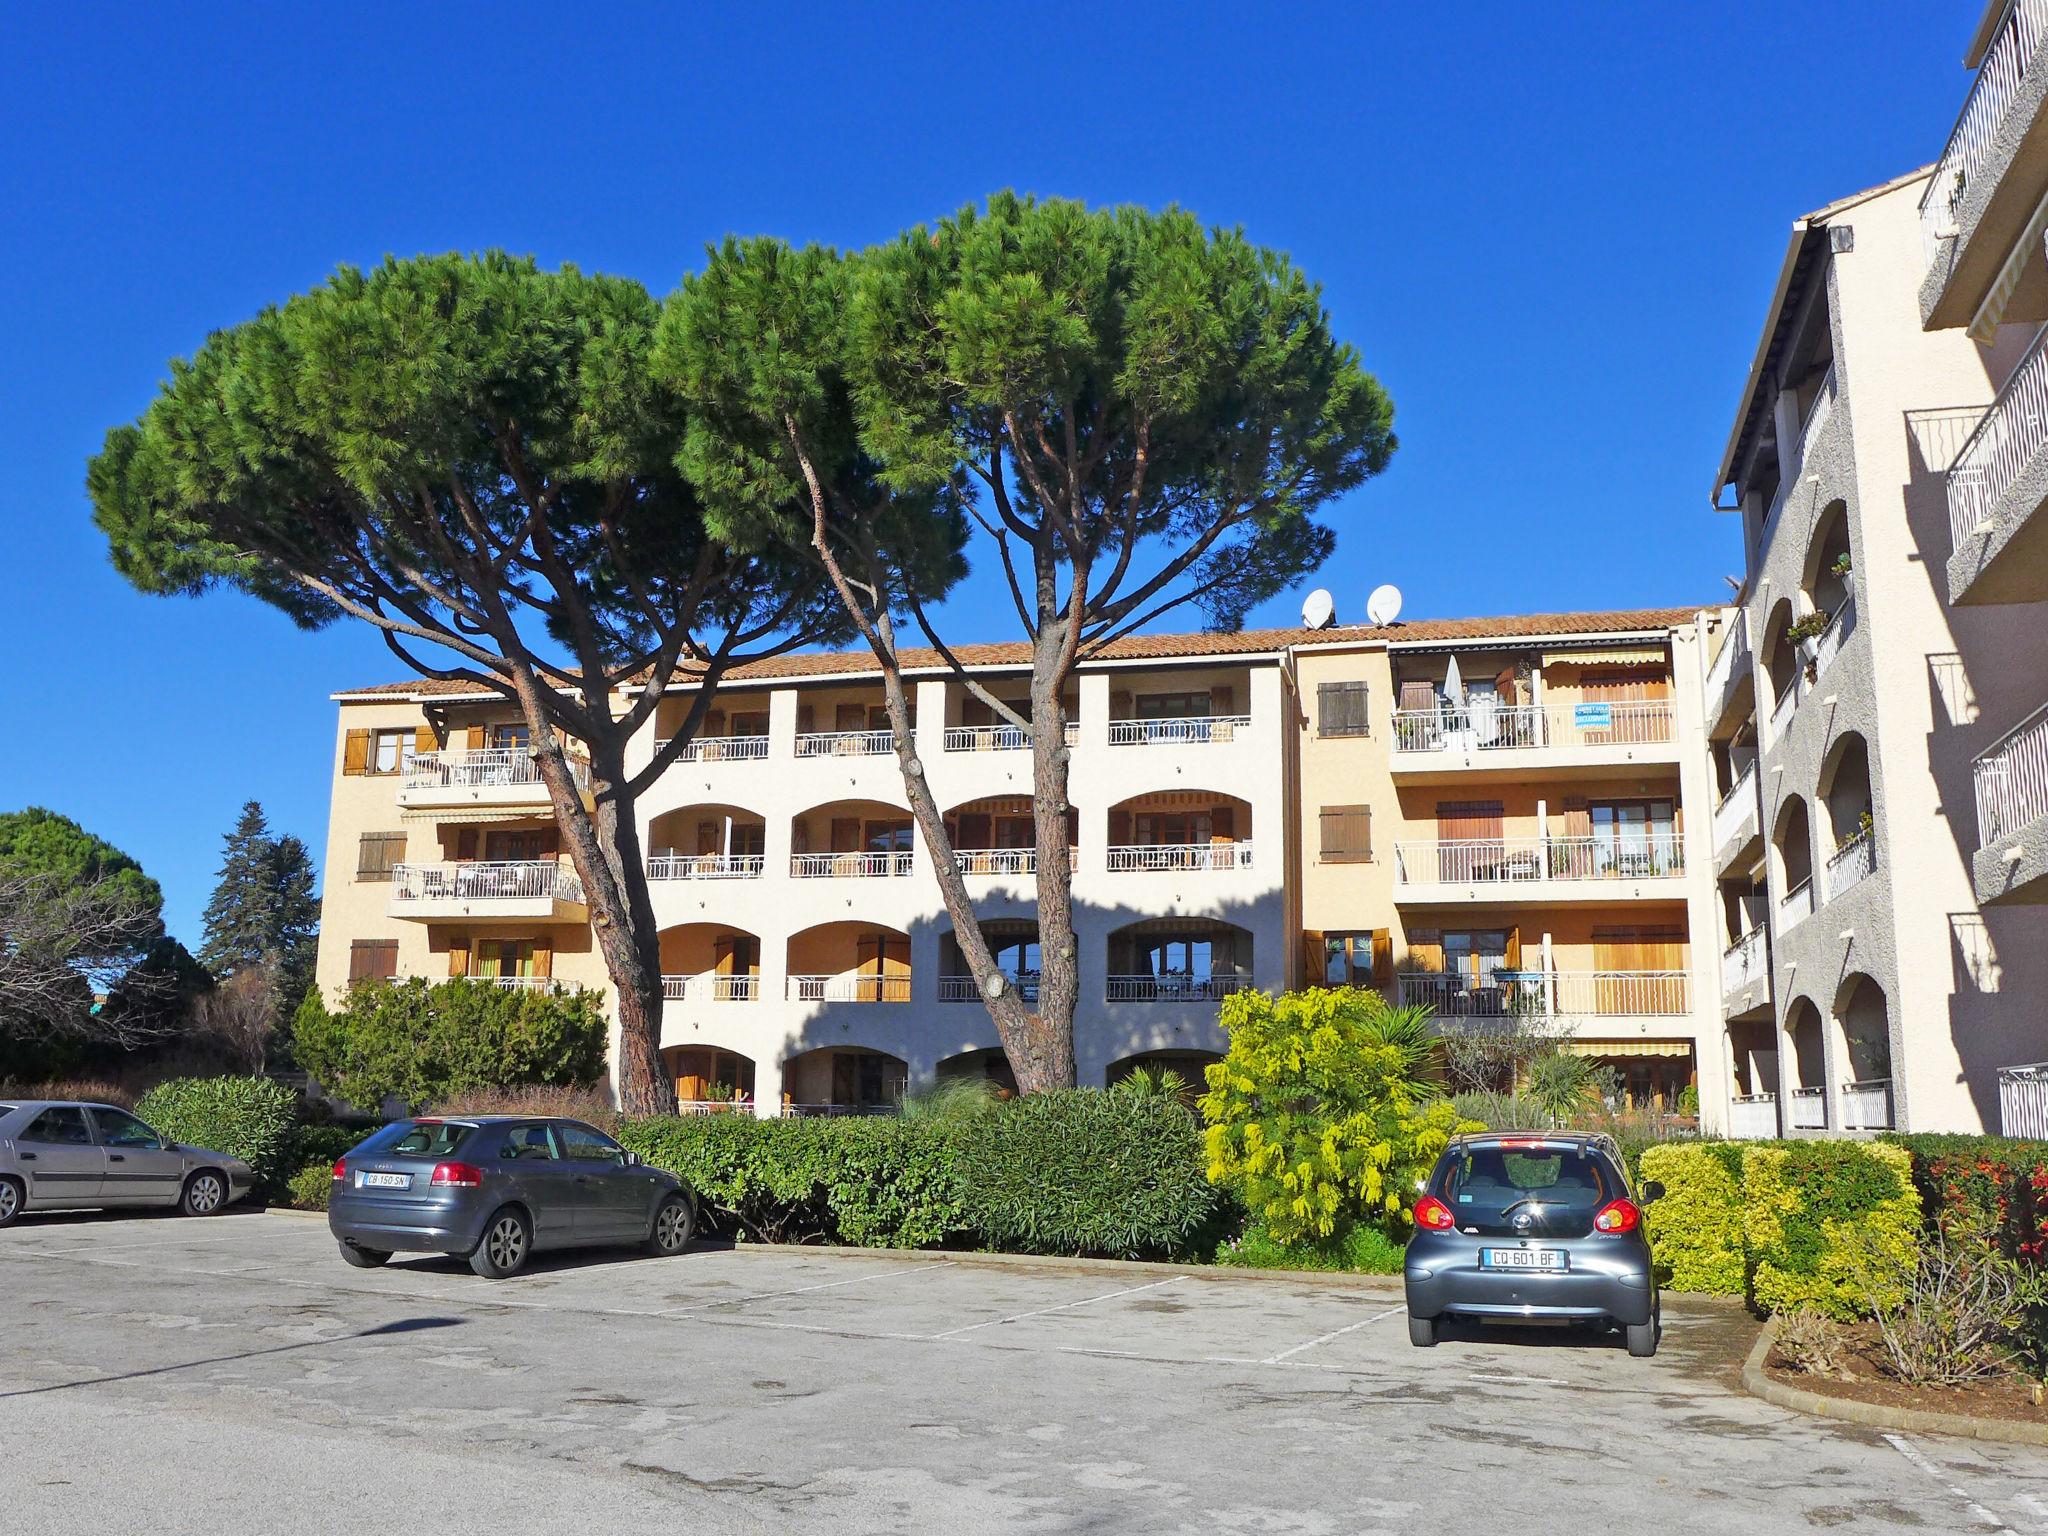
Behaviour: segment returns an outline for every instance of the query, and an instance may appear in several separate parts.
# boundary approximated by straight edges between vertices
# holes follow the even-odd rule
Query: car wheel
[[[1438,1319],[1417,1316],[1411,1313],[1408,1317],[1408,1331],[1411,1345],[1420,1348],[1434,1347],[1438,1339]]]
[[[498,1279],[511,1277],[525,1266],[531,1251],[531,1228],[525,1216],[515,1208],[509,1206],[501,1209],[491,1217],[478,1244],[468,1257],[474,1272],[483,1278]]]
[[[228,1188],[225,1177],[212,1170],[202,1170],[189,1177],[182,1190],[178,1208],[181,1214],[189,1216],[210,1216],[218,1213],[227,1204]]]
[[[0,1228],[7,1227],[17,1220],[23,1210],[24,1198],[22,1187],[18,1181],[9,1177],[0,1177]]]
[[[659,1257],[673,1256],[683,1252],[691,1240],[694,1229],[694,1210],[689,1197],[679,1193],[668,1196],[656,1212],[645,1247],[649,1254]]]
[[[380,1267],[387,1263],[392,1256],[392,1252],[358,1247],[345,1241],[338,1244],[343,1260],[353,1267],[368,1269]]]
[[[1653,1302],[1652,1316],[1644,1325],[1628,1325],[1625,1330],[1627,1349],[1632,1358],[1652,1358],[1657,1352],[1661,1327],[1661,1304]]]

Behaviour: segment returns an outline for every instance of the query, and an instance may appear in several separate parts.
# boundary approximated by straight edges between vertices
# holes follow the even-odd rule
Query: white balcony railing
[[[1596,836],[1403,841],[1395,843],[1397,884],[1530,884],[1558,880],[1626,880],[1676,878],[1684,873],[1683,838],[1673,830],[1612,838]]]
[[[1837,378],[1835,366],[1831,363],[1820,384],[1812,401],[1808,404],[1800,426],[1800,458],[1798,468],[1803,468],[1811,457],[1812,447],[1831,414],[1837,391]]]
[[[1024,730],[1009,724],[947,727],[943,734],[943,750],[947,752],[1026,750],[1032,746],[1031,736]],[[1066,743],[1070,746],[1077,745],[1079,738],[1079,723],[1071,720],[1065,726]]]
[[[1800,881],[1789,890],[1779,902],[1777,908],[1777,925],[1780,933],[1788,931],[1811,914],[1814,908],[1813,882],[1809,878]]]
[[[1397,977],[1398,998],[1403,1005],[1427,1005],[1442,1017],[1504,1018],[1509,1016],[1564,1019],[1681,1016],[1689,1012],[1689,973],[1682,971],[1495,971],[1481,977],[1466,973],[1406,972]]]
[[[1893,1129],[1892,1083],[1889,1078],[1845,1083],[1841,1086],[1840,1105],[1842,1128],[1846,1130],[1880,1131]]]
[[[1998,1073],[2002,1135],[2011,1138],[2048,1139],[2048,1062],[2002,1067]]]
[[[525,974],[507,974],[503,975],[477,975],[470,978],[506,990],[545,993],[559,993],[570,989],[568,984],[556,977]]]
[[[1232,715],[1124,720],[1109,721],[1109,744],[1114,746],[1201,743],[1227,743],[1233,741],[1239,732],[1248,732],[1252,721],[1248,715]]]
[[[1920,204],[1921,230],[1929,264],[1935,259],[1941,243],[1958,235],[1957,207],[1970,186],[1978,179],[2028,66],[2042,40],[2048,16],[2048,0],[2016,0],[1997,33],[1983,53],[1977,73],[1957,121],[1936,164]]]
[[[997,849],[955,849],[955,856],[963,875],[974,876],[1028,875],[1036,874],[1037,853],[1035,848],[1001,848]],[[1070,849],[1070,862],[1077,861],[1078,849]]]
[[[647,857],[647,875],[650,880],[713,880],[758,878],[764,873],[765,855],[705,854],[701,855],[655,854]]]
[[[762,735],[695,738],[681,749],[675,761],[681,763],[766,759],[769,754],[769,737]],[[669,739],[660,739],[655,744],[656,756],[669,745]]]
[[[906,876],[911,873],[913,855],[908,849],[877,852],[805,853],[791,855],[790,872],[795,878],[864,878]]]
[[[1215,1001],[1251,986],[1249,976],[1232,973],[1204,975],[1166,973],[1159,974],[1110,975],[1106,979],[1106,1002],[1196,1002]]]
[[[1973,771],[1980,844],[1989,847],[2048,813],[2048,706],[2041,707],[1974,760]]]
[[[791,974],[786,981],[786,996],[789,1001],[812,1002],[852,1002],[875,1003],[907,1002],[911,1000],[911,979],[908,973],[885,975],[853,973],[832,974]]]
[[[1803,1087],[1792,1090],[1788,1096],[1789,1128],[1796,1130],[1820,1130],[1826,1127],[1827,1121],[1825,1089],[1819,1087]]]
[[[2037,338],[1951,464],[1946,481],[1953,550],[1959,550],[1991,521],[1998,502],[2048,440],[2048,344],[2048,332]]]
[[[760,977],[756,974],[733,974],[707,971],[693,974],[663,975],[662,980],[664,998],[669,1001],[712,1002],[753,1001],[760,996]]]
[[[1753,763],[1744,766],[1716,806],[1712,821],[1713,846],[1717,852],[1724,850],[1756,822],[1759,814],[1757,801],[1755,767]]]
[[[1814,658],[1816,679],[1824,675],[1856,629],[1858,614],[1853,589],[1831,617],[1827,627],[1815,641]]]
[[[1875,872],[1877,865],[1877,846],[1872,829],[1867,828],[1860,831],[1836,850],[1828,859],[1825,872],[1826,900],[1832,901]]]
[[[795,754],[798,758],[883,755],[894,751],[895,742],[893,730],[876,730],[844,731],[799,734],[795,739]]]
[[[1764,745],[1768,747],[1781,739],[1789,727],[1793,715],[1806,690],[1803,666],[1795,661],[1791,676],[1776,698],[1768,718],[1768,731]]]
[[[458,749],[424,753],[408,752],[402,763],[403,786],[408,789],[452,789],[539,786],[542,781],[536,757],[529,747],[510,748]],[[572,778],[580,787],[588,788],[588,763],[569,755],[565,759]]]
[[[573,870],[556,860],[535,861],[495,862],[474,861],[436,864],[401,864],[393,866],[391,899],[397,903],[437,900],[479,901],[549,899],[580,903],[585,899],[582,885]]]
[[[1203,843],[1114,846],[1107,849],[1107,869],[1111,872],[1223,871],[1248,869],[1252,866],[1253,844],[1249,840]]]
[[[1756,982],[1768,978],[1767,948],[1764,929],[1760,926],[1750,930],[1724,951],[1723,964],[1723,996],[1730,996]]]
[[[1757,1095],[1736,1097],[1731,1101],[1730,1134],[1737,1139],[1775,1139],[1779,1133],[1776,1094],[1766,1093]]]
[[[1672,741],[1672,710],[1669,701],[1580,701],[1576,703],[1505,705],[1483,700],[1459,706],[1443,704],[1433,708],[1398,709],[1393,712],[1393,743],[1396,754],[1657,744]]]
[[[942,975],[939,979],[938,1000],[942,1002],[981,1002],[982,996],[972,975]],[[1039,974],[1034,972],[1020,973],[1006,970],[1001,973],[1006,977],[1022,1001],[1028,1004],[1036,1003],[1039,993]]]
[[[1706,696],[1709,706],[1717,712],[1721,703],[1741,680],[1749,675],[1753,665],[1745,616],[1739,608],[1730,620],[1721,644],[1709,667],[1706,683]]]

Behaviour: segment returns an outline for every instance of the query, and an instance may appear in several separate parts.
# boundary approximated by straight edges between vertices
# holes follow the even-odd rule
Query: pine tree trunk
[[[1073,927],[1071,846],[1068,812],[1069,753],[1060,678],[1052,666],[1034,666],[1031,721],[1040,962],[1039,1008],[1031,1023],[1048,1069],[1047,1087],[1073,1087],[1078,1079],[1073,1034],[1079,992],[1078,947]]]

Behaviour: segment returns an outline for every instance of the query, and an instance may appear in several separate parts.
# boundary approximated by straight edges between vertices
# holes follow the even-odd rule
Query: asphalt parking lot
[[[494,1285],[450,1260],[402,1260],[373,1273],[343,1267],[321,1221],[285,1214],[233,1213],[207,1221],[125,1216],[29,1217],[0,1238],[0,1522],[15,1530],[307,1534],[457,1519],[517,1531],[596,1529],[627,1518],[731,1531],[1489,1532],[1507,1527],[1765,1533],[1815,1530],[2048,1533],[2048,1451],[1871,1432],[1788,1414],[1742,1395],[1733,1374],[1752,1332],[1738,1310],[1666,1300],[1664,1352],[1632,1361],[1615,1337],[1466,1330],[1429,1352],[1407,1345],[1397,1289],[1296,1279],[906,1256],[704,1249],[664,1262],[608,1253],[542,1259],[528,1275]]]

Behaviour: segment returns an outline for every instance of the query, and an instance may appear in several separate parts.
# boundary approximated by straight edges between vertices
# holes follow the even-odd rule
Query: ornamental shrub
[[[290,1178],[287,1190],[288,1204],[296,1210],[323,1211],[327,1209],[332,1187],[332,1159],[324,1161],[309,1162]]]
[[[1878,1271],[1911,1274],[1919,1243],[1921,1204],[1911,1179],[1911,1161],[1904,1149],[1890,1144],[1810,1140],[1747,1146],[1743,1159],[1745,1238],[1750,1262],[1752,1300],[1769,1313],[1808,1304],[1842,1319],[1867,1314],[1871,1300],[1858,1274]],[[1895,1263],[1873,1264],[1872,1258],[1891,1258]]]
[[[1665,1193],[1645,1207],[1644,1218],[1660,1283],[1679,1291],[1726,1295],[1743,1295],[1748,1275],[1745,1254],[1742,1184],[1743,1146],[1731,1143],[1668,1143],[1647,1148],[1641,1158],[1641,1180],[1662,1182]]]
[[[278,1195],[294,1167],[300,1106],[296,1094],[274,1082],[259,1077],[176,1078],[157,1085],[136,1102],[135,1113],[166,1138],[241,1158],[255,1170],[260,1191],[271,1198]]]
[[[1263,1226],[1253,1223],[1237,1238],[1221,1244],[1214,1252],[1214,1263],[1225,1266],[1323,1272],[1345,1272],[1390,1275],[1402,1273],[1405,1247],[1388,1236],[1377,1224],[1359,1223],[1341,1228],[1328,1239],[1281,1244]]]
[[[500,988],[487,981],[456,978],[435,984],[415,977],[398,983],[372,982],[352,986],[340,1011],[328,1011],[317,994],[309,995],[293,1023],[298,1062],[328,1090],[354,1106],[376,1112],[390,1096],[417,1107],[476,1090],[530,1084],[588,1085],[603,1075],[608,1034],[600,993]]]
[[[1207,1069],[1208,1093],[1202,1098],[1209,1178],[1239,1194],[1254,1220],[1281,1245],[1328,1239],[1343,1226],[1370,1221],[1403,1235],[1410,1194],[1454,1134],[1482,1126],[1463,1119],[1424,1076],[1429,1047],[1422,1013],[1391,1008],[1376,992],[1339,987],[1272,995],[1256,992],[1235,993],[1223,1002],[1219,1020],[1231,1038],[1228,1055]]]
[[[1005,1251],[1124,1258],[1173,1257],[1216,1241],[1210,1229],[1222,1199],[1204,1176],[1201,1130],[1188,1110],[1172,1096],[1129,1090],[1071,1089],[1039,1093],[1002,1103],[958,1126],[951,1149],[957,1168],[964,1226],[978,1244]]]
[[[1951,1230],[1988,1232],[2003,1257],[2039,1268],[2048,1260],[2048,1142],[1985,1136],[1945,1135],[1900,1135],[1883,1138],[1904,1148],[1912,1160],[1913,1179],[1929,1221]]]

